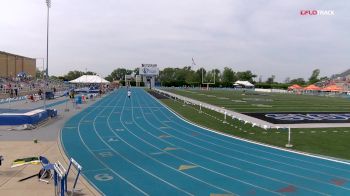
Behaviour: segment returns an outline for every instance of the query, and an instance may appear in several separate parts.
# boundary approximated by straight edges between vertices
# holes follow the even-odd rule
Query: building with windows
[[[20,55],[8,53],[6,52],[0,51],[0,77],[15,77],[19,74],[23,74],[24,72],[27,76],[31,75],[29,76],[35,77],[36,73],[36,59],[34,58],[25,57]]]

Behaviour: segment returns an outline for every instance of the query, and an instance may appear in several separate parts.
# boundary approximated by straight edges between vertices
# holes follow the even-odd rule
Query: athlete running
[[[131,96],[131,91],[129,89],[127,93],[129,100]]]

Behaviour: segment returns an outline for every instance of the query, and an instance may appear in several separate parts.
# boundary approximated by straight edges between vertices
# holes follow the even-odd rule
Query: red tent
[[[320,91],[321,89],[321,88],[312,84],[308,86],[303,89],[303,90],[314,91]]]
[[[326,91],[337,92],[343,91],[343,88],[336,85],[330,85],[322,89],[322,91]]]
[[[289,90],[298,90],[303,88],[297,84],[295,84],[293,85],[288,87]]]

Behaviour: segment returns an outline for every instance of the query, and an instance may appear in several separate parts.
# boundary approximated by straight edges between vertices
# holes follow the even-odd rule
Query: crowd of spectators
[[[1,78],[0,76],[0,98],[12,98],[20,96],[24,96],[36,94],[42,95],[43,91],[46,90],[50,90],[54,92],[58,91],[59,90],[63,90],[65,87],[63,82],[62,81],[49,79],[47,82],[42,79],[24,78]]]

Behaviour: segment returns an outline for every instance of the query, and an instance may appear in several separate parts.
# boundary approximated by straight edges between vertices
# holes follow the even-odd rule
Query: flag
[[[196,65],[196,64],[193,57],[192,58],[192,65]]]

